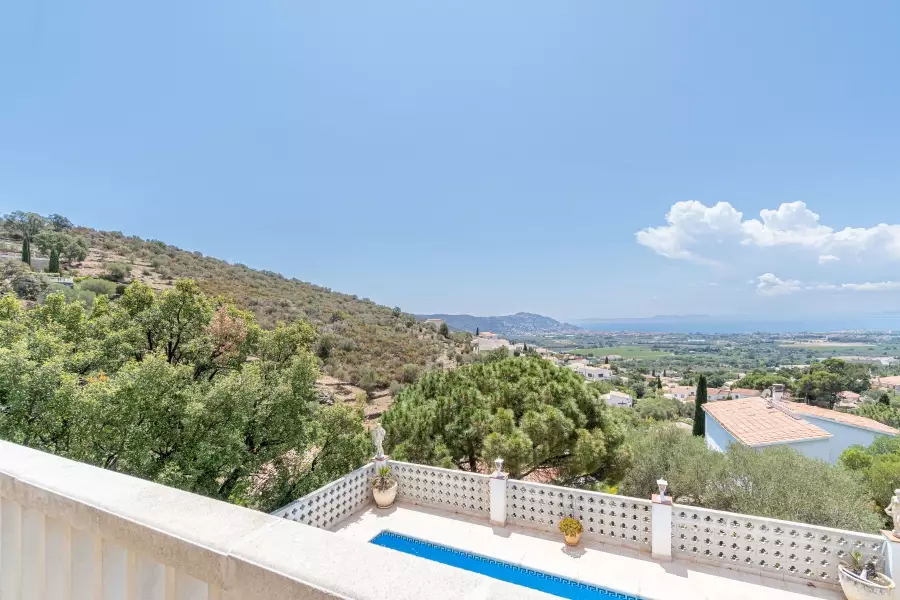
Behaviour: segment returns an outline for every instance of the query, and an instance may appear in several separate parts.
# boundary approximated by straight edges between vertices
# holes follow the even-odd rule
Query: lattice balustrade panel
[[[711,510],[675,504],[673,508],[673,553],[676,557],[696,559],[717,564],[758,570],[764,573],[783,574],[803,579],[838,584],[838,566],[854,550],[861,552],[867,560],[874,559],[880,566],[883,560],[884,540],[879,536]]]
[[[581,521],[584,528],[583,537],[590,539],[648,549],[650,545],[651,531],[651,501],[574,489],[509,480],[507,484],[506,503],[507,521],[512,524],[557,532],[560,519],[570,515]]]
[[[374,464],[370,463],[363,467],[299,499],[272,514],[308,525],[324,529],[331,529],[358,511],[364,506],[372,502],[371,481],[375,474]]]
[[[414,503],[433,506],[446,510],[489,517],[490,505],[489,476],[402,462],[391,461],[392,476],[398,481],[398,499]]]

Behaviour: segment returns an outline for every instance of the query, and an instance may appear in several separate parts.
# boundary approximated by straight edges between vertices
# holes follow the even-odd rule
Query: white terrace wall
[[[883,561],[885,539],[880,536],[828,528],[681,505],[673,505],[673,557],[691,560],[758,574],[834,585],[838,584],[837,566],[854,550],[858,550],[868,559],[875,559],[879,565]]]
[[[0,598],[14,600],[324,600],[334,598],[366,600],[440,600],[453,597],[528,600],[547,598],[544,594],[431,561],[344,538],[325,531],[244,508],[0,441]]]
[[[398,483],[398,500],[488,519],[490,511],[490,501],[489,476],[480,474],[440,468],[390,460],[391,473]]]
[[[508,480],[506,490],[506,517],[510,524],[556,532],[560,519],[570,515],[582,522],[584,529],[582,536],[586,539],[627,546],[650,552],[651,512],[652,501],[569,488],[531,483],[518,480]]]
[[[371,480],[375,474],[375,463],[368,464],[272,513],[273,515],[323,529],[331,529],[355,513],[368,504],[372,503]]]

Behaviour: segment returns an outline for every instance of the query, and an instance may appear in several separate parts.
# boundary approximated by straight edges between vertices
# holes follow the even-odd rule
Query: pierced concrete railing
[[[486,518],[490,512],[490,491],[489,486],[490,476],[463,471],[446,469],[390,460],[391,473],[398,483],[398,500]]]
[[[881,536],[719,511],[684,505],[673,505],[673,557],[692,560],[765,575],[836,585],[838,581],[837,567],[854,550],[861,552],[867,560],[874,559],[879,566],[884,559],[885,538]]]
[[[368,504],[372,503],[371,480],[375,474],[375,464],[368,464],[272,513],[273,515],[323,529],[331,529],[342,522]]]
[[[521,526],[556,532],[560,520],[570,515],[582,522],[584,528],[583,537],[607,543],[629,546],[641,550],[649,550],[651,529],[651,501],[647,500],[516,480],[508,480],[506,488],[506,518],[510,523]]]

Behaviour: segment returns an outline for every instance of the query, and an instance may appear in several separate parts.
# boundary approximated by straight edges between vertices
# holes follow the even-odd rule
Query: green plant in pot
[[[580,535],[583,531],[582,523],[577,519],[570,517],[566,517],[559,522],[559,530],[565,535],[565,543],[570,546],[575,546],[579,543]]]
[[[376,504],[379,508],[388,508],[394,503],[398,489],[398,483],[391,475],[391,470],[389,466],[379,467],[377,474],[372,480],[373,493]]]
[[[867,561],[859,551],[854,550],[849,554],[848,559],[838,567],[840,584],[845,596],[849,600],[872,600],[881,599],[886,600],[892,597],[895,585],[893,581],[882,573],[878,572],[875,562],[871,560]]]

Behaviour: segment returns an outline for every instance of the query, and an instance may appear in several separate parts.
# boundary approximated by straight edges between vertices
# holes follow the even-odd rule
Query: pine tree
[[[693,435],[698,436],[705,436],[705,415],[702,407],[707,401],[707,381],[705,375],[701,375],[697,386],[695,400],[695,410],[693,428]]]
[[[21,261],[30,265],[31,261],[30,244],[27,237],[23,240]]]
[[[50,273],[54,273],[58,274],[61,272],[60,269],[59,254],[57,248],[52,248],[50,254],[48,270]]]

